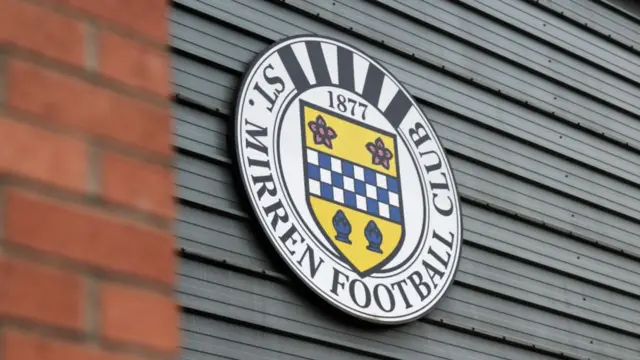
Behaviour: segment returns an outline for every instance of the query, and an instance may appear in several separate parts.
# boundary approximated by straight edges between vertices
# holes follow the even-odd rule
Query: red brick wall
[[[81,360],[171,359],[176,357],[179,340],[178,311],[172,293],[175,272],[174,243],[171,226],[174,215],[171,137],[172,129],[168,96],[170,89],[170,72],[167,52],[167,0],[0,0],[0,360]]]

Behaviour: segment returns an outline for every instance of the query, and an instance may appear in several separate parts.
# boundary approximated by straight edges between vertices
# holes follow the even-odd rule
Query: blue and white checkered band
[[[310,193],[323,199],[378,217],[402,224],[401,210],[397,177],[390,176],[336,157],[311,149],[307,148],[307,169],[306,174]]]

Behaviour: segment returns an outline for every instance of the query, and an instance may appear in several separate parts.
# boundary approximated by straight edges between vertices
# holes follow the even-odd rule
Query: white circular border
[[[354,317],[374,323],[392,325],[408,323],[427,315],[450,289],[458,269],[462,251],[463,233],[462,223],[463,219],[455,176],[452,170],[446,153],[435,130],[426,116],[410,94],[400,82],[381,64],[357,48],[330,37],[314,35],[296,35],[287,37],[275,42],[255,57],[246,70],[237,94],[234,117],[234,148],[236,155],[236,168],[242,179],[245,192],[248,196],[253,213],[258,220],[263,231],[267,234],[272,246],[276,248],[279,255],[296,275],[301,280],[321,298],[335,307]],[[257,202],[252,193],[245,169],[240,129],[242,122],[241,114],[249,83],[264,60],[268,58],[279,49],[294,42],[317,41],[333,44],[348,49],[377,67],[409,98],[412,106],[420,116],[428,130],[435,135],[433,139],[436,144],[448,174],[451,178],[451,188],[457,216],[457,248],[452,252],[454,264],[446,280],[441,286],[438,294],[425,306],[402,317],[395,317],[389,320],[358,311],[345,306],[328,295],[307,278],[306,274],[298,269],[289,257],[283,254],[278,242],[269,226],[260,215],[260,211],[256,206]],[[289,97],[293,99],[301,94],[297,93]],[[286,102],[280,105],[285,106]]]

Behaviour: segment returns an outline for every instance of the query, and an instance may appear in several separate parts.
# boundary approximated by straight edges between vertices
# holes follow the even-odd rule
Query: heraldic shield
[[[328,242],[338,251],[343,261],[364,278],[379,269],[392,259],[404,241],[404,224],[402,211],[400,182],[396,139],[395,135],[311,104],[301,100],[301,117],[303,122],[306,195],[311,214]]]

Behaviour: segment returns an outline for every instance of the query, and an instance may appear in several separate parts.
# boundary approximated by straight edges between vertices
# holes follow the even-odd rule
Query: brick
[[[172,298],[141,290],[112,284],[102,284],[100,291],[100,333],[106,340],[140,345],[162,351],[173,352],[177,349],[179,342],[179,319],[178,308]]]
[[[41,182],[76,191],[83,191],[87,189],[88,175],[88,148],[83,142],[55,133],[46,131],[39,128],[0,117],[0,144],[2,144],[2,151],[0,151],[0,173],[6,173],[20,176]]]
[[[53,3],[63,4],[69,6],[96,17],[103,21],[109,22],[140,33],[163,44],[167,42],[168,27],[167,14],[167,1],[161,0],[102,0],[98,1],[76,0],[48,0]]]
[[[160,108],[93,85],[76,78],[48,71],[26,63],[9,60],[7,80],[7,104],[14,108],[34,114],[54,123],[71,127],[106,140],[115,141],[144,150],[166,155],[171,155],[171,142],[172,132],[170,112],[168,108]]]
[[[131,158],[112,153],[106,153],[103,158],[101,170],[102,178],[102,195],[106,200],[134,208],[170,219],[174,219],[174,202],[173,195],[174,191],[173,172],[171,168],[150,164]]]
[[[16,190],[8,190],[5,197],[4,227],[8,243],[26,247],[51,255],[75,261],[107,271],[169,284],[173,284],[175,260],[173,253],[173,234],[145,227],[80,206],[74,206],[29,194]]]
[[[28,333],[15,330],[8,330],[4,332],[1,340],[4,345],[0,358],[7,360],[141,360],[141,358],[126,354],[107,351],[96,347],[57,339],[47,338],[33,334]]]
[[[82,278],[74,274],[24,261],[4,257],[0,257],[0,315],[18,319],[33,321],[52,326],[56,326],[76,330],[81,329],[83,323],[85,287]]]
[[[84,46],[86,33],[82,23],[60,15],[43,7],[16,0],[0,0],[0,43],[8,43],[32,51],[40,53],[48,57],[78,66],[82,66],[84,62]]]
[[[101,32],[99,39],[99,70],[104,76],[113,78],[131,86],[155,93],[166,98],[170,92],[170,67],[167,52],[157,50],[145,45],[111,33]]]

